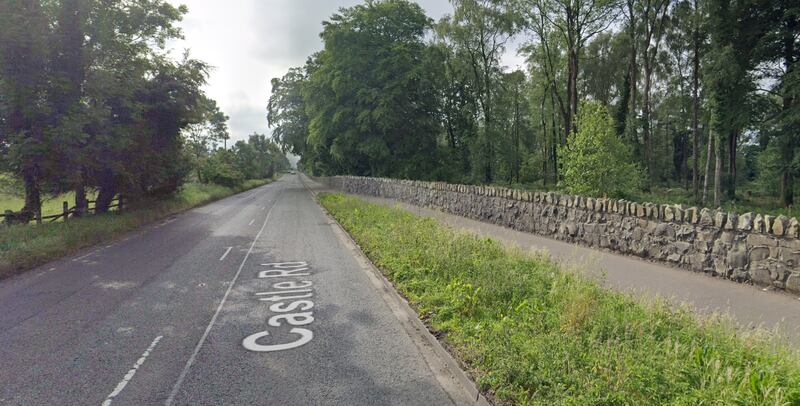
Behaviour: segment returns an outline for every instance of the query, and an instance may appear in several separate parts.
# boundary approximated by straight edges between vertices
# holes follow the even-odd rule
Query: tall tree
[[[643,29],[642,48],[641,48],[644,72],[644,82],[642,106],[642,116],[645,162],[651,179],[654,178],[653,145],[652,122],[651,118],[652,106],[651,97],[652,77],[657,59],[660,45],[664,35],[671,0],[640,0],[639,5]]]
[[[0,84],[5,106],[0,133],[3,137],[3,143],[10,147],[8,155],[9,165],[22,179],[25,187],[25,203],[19,215],[23,221],[32,219],[41,209],[42,157],[47,155],[47,143],[45,137],[49,106],[47,100],[48,71],[49,61],[47,48],[50,22],[39,0],[7,0],[0,3],[0,79]]]
[[[308,79],[308,73],[306,68],[291,68],[283,77],[271,79],[272,91],[268,104],[268,124],[273,130],[273,136],[284,149],[298,155],[304,155],[307,149],[307,141],[309,121],[306,111],[306,106],[302,93],[302,87]]]
[[[567,56],[567,100],[564,120],[565,134],[569,135],[573,131],[579,103],[578,84],[578,76],[580,69],[580,58],[583,50],[589,40],[599,33],[606,30],[613,23],[619,10],[619,5],[616,0],[520,0],[520,7],[526,15],[530,25],[537,34],[540,40],[548,37],[547,32],[551,30],[559,35],[564,45]]]
[[[506,44],[514,31],[515,23],[513,14],[503,2],[495,0],[452,0],[454,11],[453,17],[449,24],[449,36],[453,39],[455,46],[466,54],[472,71],[472,83],[476,92],[481,121],[481,142],[478,148],[482,156],[482,181],[490,184],[494,178],[493,169],[496,147],[493,140],[498,136],[495,113],[496,107],[496,92],[499,84],[500,60]]]
[[[777,155],[780,183],[780,202],[786,207],[794,205],[795,184],[800,168],[800,159],[797,154],[800,147],[800,95],[800,21],[800,5],[792,1],[760,1],[755,5],[761,12],[760,16],[765,32],[755,51],[755,59],[762,64],[761,75],[772,88],[766,90],[777,97],[776,113],[768,119],[774,130],[769,142],[778,145],[773,151],[778,151]]]
[[[440,127],[435,115],[439,108],[424,37],[432,24],[419,5],[403,0],[371,1],[342,11],[326,22],[322,35],[325,49],[318,55],[315,67],[303,89],[309,121],[309,145],[318,151],[330,155],[333,168],[324,168],[355,174],[377,176],[423,177],[432,172],[436,159],[436,138]]]

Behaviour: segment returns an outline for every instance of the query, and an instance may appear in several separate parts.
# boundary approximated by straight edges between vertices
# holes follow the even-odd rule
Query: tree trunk
[[[785,140],[782,140],[782,161],[783,166],[780,185],[781,193],[781,202],[784,207],[789,207],[793,205],[794,199],[794,184],[795,180],[791,165],[794,160],[794,156],[798,143],[798,135],[793,133],[786,134],[785,132],[779,136]],[[785,77],[790,77],[797,68],[796,65],[795,36],[800,23],[796,14],[787,13],[786,27],[784,29],[783,42],[784,62],[786,70]],[[797,101],[793,95],[786,89],[783,95],[783,109],[785,113],[796,106]]]
[[[116,188],[112,185],[104,187],[100,187],[96,201],[95,210],[97,214],[107,213],[116,195]]]
[[[24,206],[20,212],[18,220],[23,223],[26,223],[34,219],[41,210],[41,195],[35,168],[28,168],[23,171],[23,179],[25,191],[25,201]]]
[[[716,137],[715,142],[716,149],[715,158],[715,164],[714,187],[714,207],[720,207],[721,203],[721,186],[722,158],[721,148],[722,146],[719,137]]]
[[[652,183],[654,176],[652,157],[652,138],[650,116],[651,111],[650,106],[650,100],[652,68],[648,58],[645,58],[644,69],[644,82],[643,103],[642,107],[643,111],[643,115],[642,119],[643,129],[645,164],[647,168],[649,178]]]
[[[557,128],[558,121],[557,120],[556,103],[555,96],[551,95],[552,124],[551,127],[552,134],[551,153],[552,157],[553,179],[553,183],[557,184],[559,180],[558,156],[557,149],[560,144],[559,132]]]
[[[700,57],[700,43],[699,30],[695,20],[693,31],[693,103],[692,121],[693,141],[693,194],[695,199],[699,199],[699,112],[700,108],[699,93]],[[698,4],[698,0],[694,0],[694,12],[697,13]]]
[[[627,5],[629,16],[629,27],[628,27],[630,46],[629,63],[629,73],[630,77],[629,82],[630,87],[628,116],[625,118],[635,118],[637,114],[638,80],[639,67],[638,69],[637,54],[638,50],[636,44],[637,39],[636,34],[636,16],[634,8],[635,4],[635,0],[628,0]],[[633,128],[627,128],[628,125],[636,122],[631,119],[632,123],[626,123],[626,129],[632,136],[632,141],[634,141],[634,147],[637,151],[639,144],[636,125],[634,123]]]
[[[712,158],[712,154],[714,142],[714,137],[713,130],[709,130],[709,138],[707,144],[707,156],[705,168],[703,193],[702,200],[702,204],[706,205],[708,201],[708,190],[710,174],[710,163]]]
[[[568,73],[568,103],[567,120],[565,124],[565,138],[569,138],[570,134],[577,131],[575,123],[578,112],[578,99],[577,82],[579,63],[577,54],[577,50],[569,50]]]
[[[75,206],[76,208],[75,217],[81,217],[88,212],[88,200],[86,195],[86,191],[82,182],[74,188],[75,198]]]
[[[105,171],[107,172],[102,174],[99,180],[100,185],[95,205],[95,214],[107,213],[117,193],[116,185],[114,181],[113,174],[109,171]]]
[[[549,152],[547,140],[548,136],[546,120],[546,109],[545,111],[546,100],[549,89],[546,87],[542,93],[542,98],[540,108],[540,117],[542,129],[542,163],[543,183],[546,188],[548,182],[549,170],[548,162],[549,164]]]
[[[735,199],[737,180],[737,157],[738,135],[738,131],[733,131],[730,135],[728,148],[729,148],[728,182],[726,182],[726,197],[731,200]]]

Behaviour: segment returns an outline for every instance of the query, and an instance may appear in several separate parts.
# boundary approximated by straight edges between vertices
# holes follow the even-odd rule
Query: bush
[[[220,150],[215,152],[212,156],[203,163],[200,172],[202,182],[212,183],[228,187],[237,187],[241,185],[244,180],[244,175],[233,166],[231,154],[230,151]]]
[[[640,189],[643,182],[643,174],[640,168],[633,162],[632,151],[617,135],[612,120],[604,106],[595,102],[590,102],[583,105],[577,120],[577,132],[572,133],[564,147],[560,147],[558,151],[565,187],[572,193],[593,196],[609,195],[615,197],[626,196]]]

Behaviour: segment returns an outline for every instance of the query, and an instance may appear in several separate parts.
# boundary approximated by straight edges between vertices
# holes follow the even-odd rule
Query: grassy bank
[[[492,394],[499,403],[552,405],[621,404],[677,404],[800,405],[800,357],[798,353],[756,336],[742,337],[723,322],[698,319],[687,310],[676,310],[662,302],[647,303],[601,288],[598,284],[563,270],[545,258],[506,249],[496,241],[454,231],[428,219],[336,194],[321,196],[322,203],[350,233],[365,252],[407,298],[422,317],[476,377],[481,389]]]
[[[186,185],[172,198],[164,200],[146,202],[139,207],[121,214],[110,214],[41,225],[21,225],[10,227],[0,227],[0,278],[25,270],[58,258],[80,249],[106,241],[157,219],[243,191],[269,183],[269,180],[248,180],[239,188],[230,188],[217,185],[192,183]]]

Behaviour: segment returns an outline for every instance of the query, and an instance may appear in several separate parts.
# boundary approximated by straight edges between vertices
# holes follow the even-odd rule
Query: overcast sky
[[[266,106],[271,91],[270,78],[283,76],[290,67],[302,66],[308,56],[322,48],[320,34],[322,21],[327,19],[341,7],[348,7],[361,2],[352,0],[169,0],[175,4],[186,4],[190,10],[181,24],[186,40],[171,44],[173,50],[179,53],[188,48],[193,56],[214,66],[206,91],[230,118],[229,125],[232,139],[244,139],[253,132],[269,134],[266,119]],[[437,20],[453,10],[448,0],[418,0],[429,16]],[[516,48],[511,46],[503,63],[514,68],[521,64],[521,58],[516,56]]]

